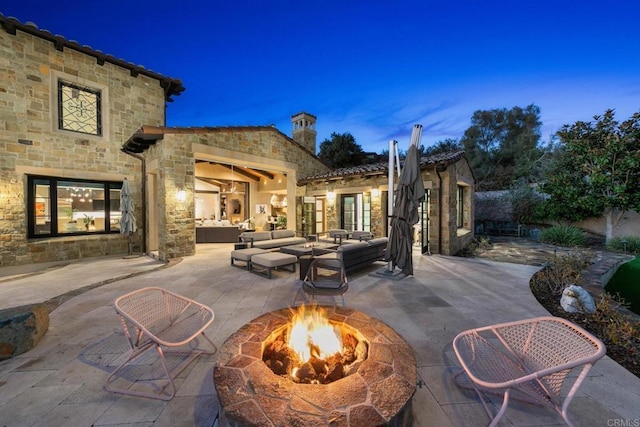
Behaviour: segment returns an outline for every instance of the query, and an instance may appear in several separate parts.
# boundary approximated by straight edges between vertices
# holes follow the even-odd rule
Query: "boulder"
[[[49,323],[49,316],[48,311],[45,306],[41,304],[19,307],[2,310],[0,310],[0,360],[8,359],[23,353],[35,347],[48,329]]]
[[[566,312],[573,313],[579,312],[582,313],[594,313],[596,309],[595,307],[595,303],[588,291],[581,287],[576,285],[570,285],[564,289],[560,302],[561,306]]]

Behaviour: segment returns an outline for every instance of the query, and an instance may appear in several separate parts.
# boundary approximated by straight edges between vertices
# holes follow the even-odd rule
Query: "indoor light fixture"
[[[377,188],[373,188],[371,191],[371,196],[374,197],[379,197],[380,193],[379,189]]]

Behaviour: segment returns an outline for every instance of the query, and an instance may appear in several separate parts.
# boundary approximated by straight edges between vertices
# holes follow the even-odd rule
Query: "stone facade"
[[[429,252],[453,256],[473,240],[473,203],[474,179],[473,174],[464,154],[459,152],[431,159],[423,158],[421,169],[423,183],[429,194],[428,209]],[[312,176],[303,180],[303,195],[324,196],[330,192],[335,193],[335,201],[328,201],[327,212],[327,228],[341,228],[340,205],[341,194],[366,194],[371,196],[371,232],[376,236],[387,236],[386,226],[388,191],[388,178],[385,164],[379,167],[372,167],[370,173],[365,170],[358,173],[352,173],[353,167],[342,172],[336,171],[330,176]],[[458,186],[464,187],[463,215],[464,221],[460,228],[457,223],[458,205]],[[375,196],[375,189],[380,195]]]
[[[0,259],[0,266],[15,265],[125,253],[127,246],[126,238],[118,234],[99,234],[86,236],[28,239],[26,206],[27,178],[30,174],[63,178],[90,179],[119,182],[128,177],[134,194],[139,194],[141,163],[121,151],[122,144],[141,124],[164,125],[165,92],[158,79],[148,75],[136,74],[132,67],[126,68],[115,64],[115,58],[100,59],[86,54],[79,45],[60,38],[56,44],[49,33],[41,32],[34,27],[15,25],[2,16],[1,23],[6,31],[0,31],[0,150]],[[57,79],[98,89],[102,94],[102,136],[59,130],[57,124]],[[141,206],[139,195],[135,205]]]

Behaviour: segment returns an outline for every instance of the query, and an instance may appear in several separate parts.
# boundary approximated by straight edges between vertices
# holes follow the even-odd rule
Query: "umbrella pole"
[[[391,220],[393,216],[394,204],[394,177],[395,161],[397,154],[397,146],[398,142],[394,140],[389,140],[389,155],[388,178],[388,213],[387,224],[389,232],[389,238],[392,231]],[[387,267],[387,272],[392,272],[393,270],[392,260],[390,258]]]

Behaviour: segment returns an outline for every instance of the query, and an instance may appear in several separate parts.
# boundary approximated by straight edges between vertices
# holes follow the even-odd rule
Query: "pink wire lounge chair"
[[[129,346],[129,350],[124,361],[106,379],[105,390],[119,393],[171,401],[176,392],[175,379],[199,354],[213,354],[218,349],[203,331],[214,321],[214,313],[211,308],[190,299],[157,287],[148,287],[123,295],[115,300],[114,307],[120,318]],[[198,347],[198,338],[202,338],[211,346],[209,351]],[[144,375],[136,374],[136,368],[146,367],[155,374],[149,375],[146,370]],[[113,386],[116,381],[128,383],[127,388]],[[159,360],[161,367],[156,367]],[[158,354],[154,358],[153,351]],[[142,385],[146,386],[140,391]]]
[[[492,412],[483,399],[482,392],[503,393],[503,404],[491,421],[490,426],[495,426],[506,411],[512,390],[523,392],[528,401],[544,404],[553,408],[560,414],[568,425],[573,426],[567,417],[567,408],[593,364],[605,355],[606,349],[602,342],[580,327],[562,318],[548,316],[472,329],[458,334],[453,341],[453,348],[463,370],[456,374],[456,379],[463,371],[471,381],[471,386],[477,393],[488,415],[492,417]],[[580,371],[579,375],[568,375],[574,368]],[[466,386],[458,381],[459,386]]]

